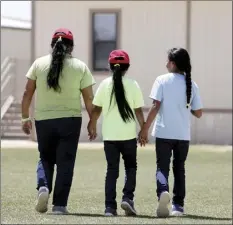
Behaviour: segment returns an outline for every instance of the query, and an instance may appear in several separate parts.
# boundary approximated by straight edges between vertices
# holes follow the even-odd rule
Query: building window
[[[93,13],[92,14],[92,51],[92,67],[94,71],[106,71],[108,67],[108,59],[109,53],[113,50],[117,48],[117,41],[118,19],[118,13],[114,12],[95,12]]]

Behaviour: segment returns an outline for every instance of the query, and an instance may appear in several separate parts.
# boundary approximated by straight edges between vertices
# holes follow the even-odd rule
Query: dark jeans
[[[123,190],[123,198],[121,199],[126,199],[133,200],[134,196],[134,193],[136,185],[137,158],[137,142],[135,138],[131,140],[119,141],[104,141],[104,147],[107,163],[107,171],[105,185],[105,208],[110,207],[117,210],[116,193],[116,185],[119,175],[120,153],[124,161],[126,175],[125,178],[125,184]]]
[[[189,146],[189,141],[181,140],[164,139],[160,138],[156,138],[156,145],[157,167],[156,177],[157,183],[157,193],[158,199],[163,191],[169,191],[168,179],[169,175],[170,166],[170,162],[172,154],[173,149],[173,170],[174,177],[173,200],[173,204],[177,204],[184,207],[184,201],[186,192],[185,187],[185,162],[188,154]]]
[[[37,121],[35,122],[37,134],[38,143],[38,147],[40,154],[40,161],[38,162],[37,175],[37,190],[42,186],[47,186],[51,194],[52,190],[54,168],[56,163],[57,172],[54,190],[53,199],[53,205],[58,206],[66,206],[67,204],[73,177],[73,173],[75,162],[77,149],[80,133],[82,118],[80,117],[64,118],[45,120]]]

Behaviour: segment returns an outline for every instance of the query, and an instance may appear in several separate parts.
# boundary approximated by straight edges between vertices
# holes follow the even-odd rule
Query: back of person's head
[[[73,34],[69,30],[64,28],[60,28],[55,31],[51,42],[52,54],[52,58],[47,78],[47,83],[49,88],[52,89],[57,92],[60,92],[61,90],[59,83],[59,79],[61,75],[63,68],[64,60],[67,55],[71,55],[73,48],[74,44],[73,39]]]
[[[175,72],[182,73],[185,75],[186,83],[186,89],[187,103],[186,107],[189,108],[191,99],[192,88],[191,71],[192,68],[191,65],[189,53],[185,49],[181,48],[173,48],[168,51],[168,63],[173,63],[172,68],[170,72]]]
[[[132,110],[130,107],[125,95],[125,92],[122,80],[122,78],[125,74],[130,66],[130,60],[128,55],[125,51],[121,50],[115,50],[110,53],[109,58],[109,64],[110,68],[113,73],[113,86],[111,94],[110,103],[110,107],[111,105],[113,96],[114,94],[115,98],[117,104],[118,110],[121,116],[122,120],[126,123],[130,121],[131,120],[135,120],[135,118]]]

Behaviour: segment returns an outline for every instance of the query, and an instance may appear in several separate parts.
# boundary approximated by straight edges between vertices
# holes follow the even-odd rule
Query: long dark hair
[[[131,120],[135,120],[135,118],[132,110],[130,107],[125,95],[125,92],[122,80],[122,78],[124,75],[125,71],[127,71],[129,67],[129,64],[110,64],[110,69],[112,70],[113,74],[113,86],[110,99],[110,107],[111,105],[114,94],[116,101],[119,113],[120,113],[122,120],[126,123],[130,121]]]
[[[60,92],[61,90],[61,88],[59,84],[59,79],[61,75],[63,68],[64,60],[67,54],[71,54],[71,53],[73,49],[73,40],[71,40],[64,38],[60,37],[58,38],[53,38],[51,43],[52,51],[52,59],[47,77],[47,84],[50,89],[52,88],[55,92]]]
[[[177,72],[183,72],[185,75],[186,85],[186,89],[187,103],[186,107],[189,108],[191,99],[192,91],[192,86],[191,73],[192,67],[191,65],[189,53],[185,49],[181,48],[172,48],[172,49],[168,51],[168,60],[174,62],[176,66],[179,71]]]

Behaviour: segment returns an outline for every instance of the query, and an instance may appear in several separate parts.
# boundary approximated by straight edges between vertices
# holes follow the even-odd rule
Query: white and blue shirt
[[[157,77],[153,85],[150,96],[151,99],[161,101],[160,109],[156,117],[152,132],[152,136],[160,138],[168,139],[185,140],[190,140],[190,133],[191,115],[190,108],[186,108],[187,103],[186,90],[186,83],[184,75],[172,73],[168,73]],[[197,110],[202,108],[202,104],[199,92],[199,89],[196,83],[192,80],[192,92],[190,104],[192,110]]]

